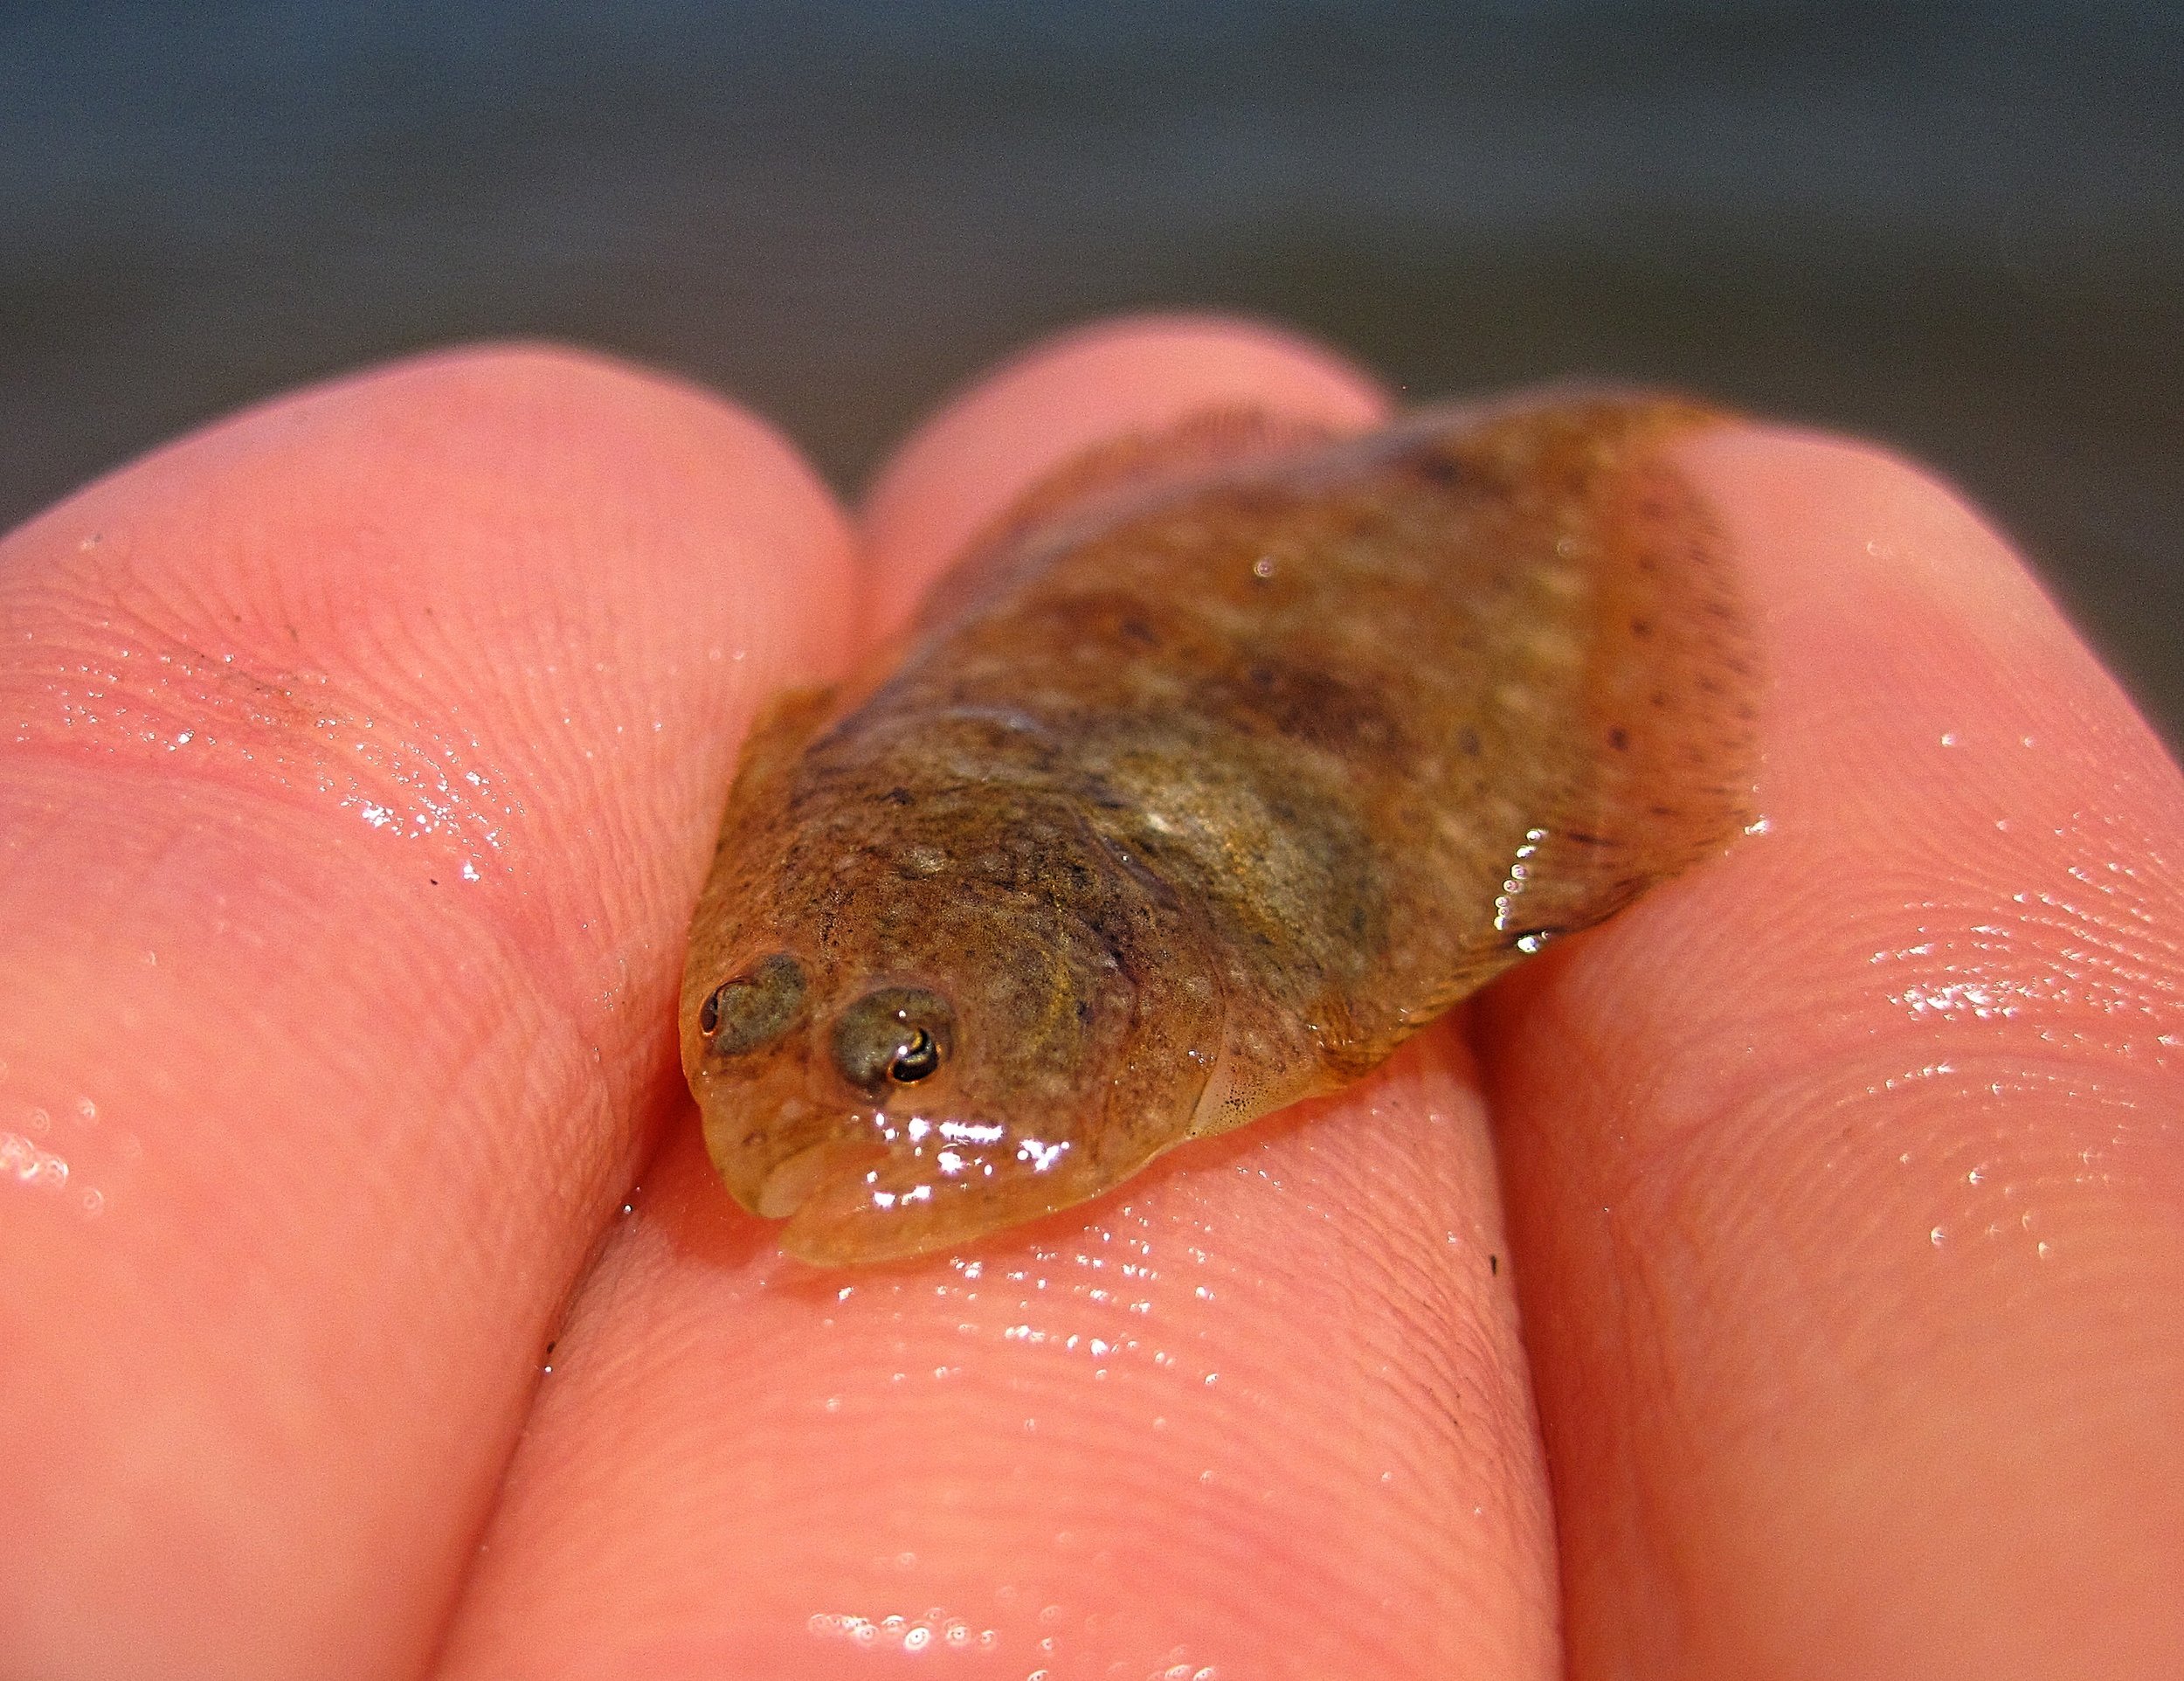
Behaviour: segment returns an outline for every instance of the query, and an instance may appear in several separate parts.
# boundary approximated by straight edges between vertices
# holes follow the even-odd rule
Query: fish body
[[[1724,846],[1750,816],[1754,669],[1724,541],[1665,446],[1717,415],[1675,398],[1590,396],[1420,412],[1365,438],[1206,446],[1209,430],[1066,474],[938,581],[893,661],[852,689],[784,697],[747,743],[693,931],[681,1014],[682,1054],[715,1166],[746,1208],[786,1221],[784,1248],[823,1264],[891,1258],[947,1247],[1100,1194],[1167,1149],[1354,1079],[1498,971]]]

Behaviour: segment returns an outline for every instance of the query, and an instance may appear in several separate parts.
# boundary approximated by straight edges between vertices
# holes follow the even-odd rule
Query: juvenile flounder
[[[681,1007],[681,1055],[719,1173],[747,1209],[785,1221],[784,1248],[823,1264],[903,1256],[952,1245],[1107,1192],[1165,1150],[1354,1079],[1494,973],[1725,845],[1748,817],[1754,669],[1723,538],[1665,446],[1718,416],[1672,398],[1563,396],[1416,414],[1373,436],[1329,442],[1227,415],[1100,453],[1033,494],[935,586],[891,664],[856,687],[782,697],[747,742],[692,935]]]

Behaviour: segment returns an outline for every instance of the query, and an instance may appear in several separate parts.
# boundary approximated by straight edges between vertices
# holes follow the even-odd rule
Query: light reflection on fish
[[[784,1248],[821,1264],[900,1257],[953,1245],[1105,1193],[1164,1151],[1353,1080],[1497,971],[1724,846],[1749,817],[1754,669],[1723,537],[1664,446],[1717,415],[1671,398],[1552,394],[1497,406],[1420,412],[1370,437],[1329,442],[1230,414],[1102,452],[1056,476],[937,583],[890,666],[850,690],[786,695],[753,729],[731,793],[715,863],[695,918],[681,1008],[681,1054],[716,1166],[747,1209],[785,1221]]]

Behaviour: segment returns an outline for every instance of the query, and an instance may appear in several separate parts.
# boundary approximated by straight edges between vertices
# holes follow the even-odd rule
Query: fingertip
[[[0,545],[0,594],[36,631],[0,658],[0,690],[28,717],[17,739],[105,771],[122,764],[200,769],[231,731],[184,730],[185,755],[141,726],[146,716],[218,709],[232,678],[294,688],[296,670],[349,690],[351,711],[421,711],[501,749],[506,775],[539,778],[573,801],[618,778],[612,804],[667,792],[695,811],[712,806],[735,744],[722,725],[773,688],[832,670],[844,651],[854,576],[848,522],[821,481],[774,429],[733,403],[662,374],[571,346],[515,342],[442,349],[271,399],[174,443],[77,493]],[[122,676],[154,666],[139,695],[83,717],[59,703],[86,642]],[[609,757],[568,735],[571,717],[607,709],[646,726]],[[567,657],[594,638],[588,685]],[[128,636],[156,640],[160,658],[128,646]],[[650,639],[653,658],[621,657]]]
[[[1315,340],[1282,328],[1217,315],[1158,314],[1102,322],[1060,334],[1020,353],[958,395],[910,438],[879,474],[864,502],[862,522],[874,572],[874,623],[893,625],[975,532],[1045,473],[1109,439],[1159,429],[1192,413],[1227,406],[1247,406],[1345,432],[1367,428],[1386,415],[1390,398],[1371,375]]]
[[[1922,464],[1872,441],[1784,425],[1744,424],[1697,432],[1683,441],[1678,453],[1687,473],[1731,525],[1745,531],[1745,554],[1751,565],[1763,569],[1772,612],[1870,617],[1885,596],[1915,599],[1952,620],[1952,631],[1997,640],[2012,634],[2074,645],[2077,639],[2009,542],[1959,489]]]
[[[2002,809],[2097,800],[2114,806],[2121,791],[2163,792],[2174,773],[2151,730],[2006,537],[1959,490],[1922,466],[1871,443],[1785,427],[1736,426],[1696,434],[1681,446],[1682,463],[1723,522],[1749,589],[1773,680],[1766,743],[1768,803],[1796,806],[1810,797],[1838,820],[1852,810],[1899,821],[1910,806],[1980,805],[1987,838]]]
[[[2184,789],[2158,743],[2000,533],[1934,475],[1875,446],[1782,429],[1736,426],[1691,437],[1678,447],[1741,579],[1766,672],[1757,802],[1766,828],[1485,995],[1482,1050],[1527,1306],[1542,1420],[1555,1470],[1571,1650],[1575,1668],[1738,1675],[1794,1671],[1820,1629],[1860,1672],[1918,1673],[1966,1662],[2046,1674],[2155,1673],[2184,1638],[2173,1603],[2143,1584],[2175,1577],[2178,1484],[2145,1473],[2175,1435],[2183,1349],[2155,1304],[2175,1300],[2184,1267],[2174,1220],[2176,1136],[2139,1117],[2175,1112],[2180,881],[2165,855],[2184,822]]]
[[[439,353],[260,405],[121,471],[31,522],[0,549],[0,703],[10,744],[0,790],[0,1093],[38,1115],[39,1204],[16,1196],[0,1230],[0,1414],[52,1449],[10,1479],[0,1562],[24,1614],[0,1622],[0,1672],[79,1672],[291,1674],[422,1669],[531,1395],[530,1359],[677,1087],[670,1024],[683,935],[743,722],[768,688],[830,674],[853,620],[848,526],[818,481],[767,426],[681,382],[556,346],[494,346]]]
[[[1711,1110],[1748,1082],[1780,1086],[1795,1072],[1825,1083],[1843,1062],[1943,1027],[2029,1041],[2050,1033],[2080,1048],[2160,1056],[2143,1013],[2172,962],[2135,930],[2178,886],[2160,861],[2162,837],[2184,826],[2184,787],[2158,741],[2004,537],[1960,494],[1927,470],[1875,445],[1787,428],[1738,425],[1693,434],[1676,447],[1740,578],[1763,671],[1754,832],[1719,860],[1660,889],[1584,943],[1490,993],[1486,1015],[1503,1026],[1551,1013],[1580,1041],[1599,1044],[1600,1070],[1676,1070],[1708,1096],[1689,1106]],[[2081,942],[2133,953],[2132,1006],[2113,1008],[2068,977]]]
[[[329,432],[386,453],[432,443],[403,464],[433,489],[461,471],[494,470],[503,479],[526,474],[543,459],[565,472],[573,464],[651,467],[660,447],[768,488],[804,517],[840,527],[842,516],[821,481],[780,432],[744,407],[671,375],[583,347],[541,339],[480,342],[432,349],[250,404],[97,479],[18,529],[10,543],[42,532],[59,517],[150,504],[173,517],[163,499],[178,481],[199,498],[252,496],[273,470],[291,469]],[[351,462],[347,484],[360,496],[371,494],[366,462]],[[198,522],[228,510],[208,500]]]
[[[1114,1197],[925,1261],[825,1271],[772,1254],[779,1228],[734,1214],[694,1137],[681,1137],[648,1168],[646,1192],[586,1282],[442,1653],[446,1677],[568,1672],[848,1676],[860,1662],[963,1660],[965,1673],[1087,1675],[1542,1676],[1556,1671],[1552,1522],[1492,1189],[1492,1156],[1462,1048],[1436,1033],[1414,1042],[1374,1083],[1303,1116],[1189,1146]]]

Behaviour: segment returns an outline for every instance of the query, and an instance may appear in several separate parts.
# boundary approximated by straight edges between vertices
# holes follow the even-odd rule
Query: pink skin
[[[1260,328],[1174,319],[1097,328],[1032,353],[959,399],[909,443],[871,495],[862,539],[780,440],[717,398],[568,352],[470,351],[324,388],[218,426],[79,495],[0,550],[0,1675],[651,1676],[1524,1677],[1575,1675],[2111,1677],[2184,1673],[2184,1138],[2178,1069],[2178,774],[1993,533],[1915,470],[1857,445],[1744,428],[1686,448],[1743,552],[1771,667],[1761,836],[1518,973],[1351,1093],[1171,1158],[1116,1196],[937,1262],[831,1276],[784,1262],[712,1179],[674,1062],[680,941],[737,735],[770,689],[835,674],[902,614],[966,533],[1045,467],[1100,438],[1226,401],[1358,427],[1384,398],[1324,352]]]

